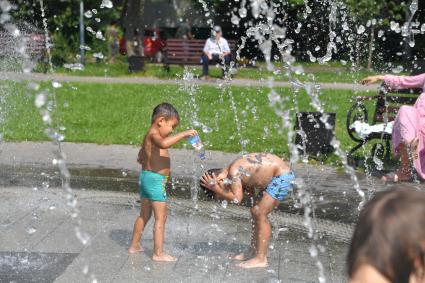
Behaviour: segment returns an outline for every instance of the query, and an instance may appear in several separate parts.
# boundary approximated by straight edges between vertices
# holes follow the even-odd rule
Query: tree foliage
[[[56,63],[69,59],[79,53],[80,46],[79,39],[80,1],[70,0],[43,0],[48,31],[54,45],[52,50]],[[121,1],[114,1],[114,9],[100,8],[101,1],[97,0],[84,0],[84,12],[90,11],[93,17],[85,17],[84,20],[86,28],[86,42],[93,50],[100,50],[105,49],[105,45],[103,41],[98,39],[91,32],[87,31],[88,26],[95,32],[100,31],[104,32],[108,24],[113,20],[118,20],[120,16],[121,6]],[[15,0],[10,2],[16,7],[12,12],[13,20],[18,23],[26,22],[43,32],[43,20],[41,11],[40,0]]]

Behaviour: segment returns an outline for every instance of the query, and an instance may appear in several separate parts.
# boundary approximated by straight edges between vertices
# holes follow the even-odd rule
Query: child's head
[[[372,267],[390,282],[425,282],[425,193],[404,187],[378,193],[366,205],[361,213],[353,235],[348,256],[348,272],[351,279],[357,276],[356,272],[362,267]]]
[[[152,125],[156,125],[159,128],[161,136],[165,137],[171,134],[174,128],[179,124],[180,120],[179,114],[175,108],[171,104],[167,103],[161,103],[154,108],[151,120]]]

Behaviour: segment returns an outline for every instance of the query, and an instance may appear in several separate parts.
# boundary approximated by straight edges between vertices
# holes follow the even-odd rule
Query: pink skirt
[[[421,111],[417,107],[416,103],[415,106],[409,106],[405,105],[401,107],[394,122],[392,136],[392,144],[394,153],[397,157],[400,154],[399,149],[401,143],[408,143],[417,137],[419,141],[417,149],[418,158],[412,162],[416,170],[419,177],[425,180],[425,156],[424,143],[425,123],[425,119],[422,118]]]

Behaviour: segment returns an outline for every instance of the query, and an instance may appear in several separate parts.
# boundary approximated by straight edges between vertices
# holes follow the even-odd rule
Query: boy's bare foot
[[[247,269],[254,268],[263,268],[268,266],[268,263],[266,258],[264,259],[259,259],[255,257],[251,259],[240,263],[238,265],[239,267]]]
[[[393,183],[404,182],[408,182],[412,181],[412,177],[413,178],[411,173],[406,173],[399,170],[398,170],[394,172],[391,172],[381,177],[381,180],[385,183]]]
[[[177,258],[174,257],[170,255],[165,254],[159,255],[155,255],[154,253],[153,258],[154,261],[167,262],[172,262],[177,261]]]
[[[140,252],[144,252],[144,248],[143,248],[139,246],[140,247],[131,247],[128,249],[128,253],[131,254],[139,253]]]
[[[248,252],[239,254],[234,256],[230,256],[230,259],[234,260],[241,261],[247,260],[253,257],[254,255],[255,254],[251,251]]]

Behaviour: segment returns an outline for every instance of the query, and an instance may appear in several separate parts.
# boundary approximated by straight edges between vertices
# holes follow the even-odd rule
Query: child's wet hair
[[[169,103],[161,103],[155,107],[152,114],[151,123],[154,123],[156,119],[160,117],[164,117],[167,120],[174,118],[175,118],[179,121],[180,121],[180,117],[177,110]]]
[[[200,185],[200,186],[204,193],[207,198],[209,198],[214,199],[215,193],[203,186],[201,182]],[[219,175],[223,170],[222,168],[213,168],[215,169],[210,169],[206,172],[212,177],[213,174],[215,174],[215,176]]]
[[[353,236],[350,247],[347,260],[348,266],[348,274],[351,278],[361,265],[366,264],[373,266],[382,275],[391,282],[409,282],[409,277],[414,274],[423,280],[425,275],[425,192],[404,186],[394,189],[377,193],[365,206],[360,214]]]

